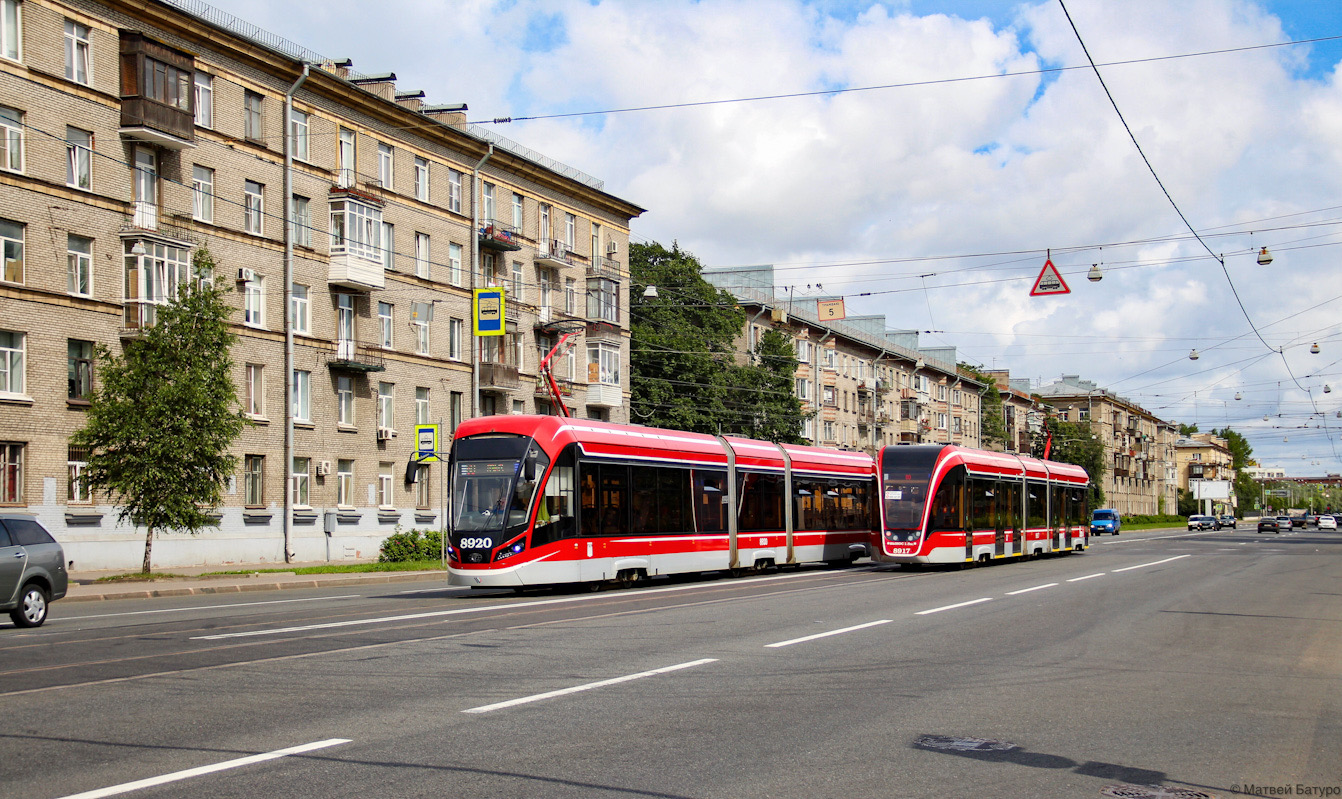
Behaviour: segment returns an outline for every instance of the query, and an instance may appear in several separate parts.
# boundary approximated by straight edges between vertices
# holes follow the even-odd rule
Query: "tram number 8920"
[[[488,549],[492,548],[492,538],[485,537],[481,538],[462,538],[458,546],[462,549]]]

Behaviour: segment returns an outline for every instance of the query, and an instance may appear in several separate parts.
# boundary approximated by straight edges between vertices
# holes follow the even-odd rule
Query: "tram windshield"
[[[455,534],[494,531],[526,526],[538,484],[548,464],[548,458],[528,437],[514,435],[493,435],[461,439],[454,443],[451,467],[452,529]]]
[[[941,450],[942,446],[897,446],[884,448],[882,455],[882,472],[881,499],[882,515],[885,529],[914,531],[909,540],[916,540],[926,506],[932,469]]]

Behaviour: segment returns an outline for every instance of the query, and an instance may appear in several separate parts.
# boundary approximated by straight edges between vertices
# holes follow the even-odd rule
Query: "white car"
[[[1324,515],[1317,518],[1317,528],[1320,530],[1337,530],[1337,519],[1333,516]]]

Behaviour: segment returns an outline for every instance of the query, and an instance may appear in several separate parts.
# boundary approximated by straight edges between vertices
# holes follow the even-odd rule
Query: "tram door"
[[[1026,514],[1023,503],[1025,485],[1012,483],[1009,488],[1007,505],[1011,516],[1009,527],[1012,533],[1013,549],[1013,554],[1019,556],[1024,554],[1024,531]]]
[[[1000,481],[994,484],[995,511],[994,515],[995,523],[995,535],[994,556],[999,558],[1005,555],[1006,546],[1005,538],[1010,504],[1007,484]]]

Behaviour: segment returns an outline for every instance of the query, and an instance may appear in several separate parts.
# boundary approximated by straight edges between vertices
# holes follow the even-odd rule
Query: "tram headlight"
[[[524,543],[520,540],[518,540],[500,550],[494,557],[494,562],[502,561],[510,557],[523,551],[525,547]]]

